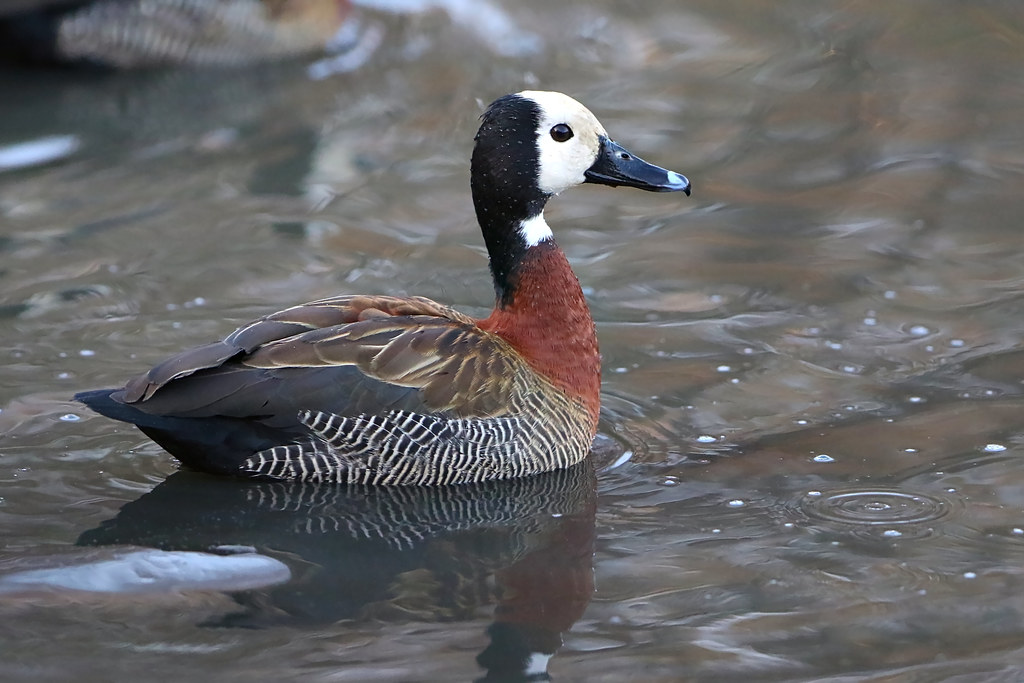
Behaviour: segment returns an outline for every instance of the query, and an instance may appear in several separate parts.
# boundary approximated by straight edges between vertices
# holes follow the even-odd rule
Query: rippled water
[[[558,680],[1015,681],[1024,678],[1024,472],[1015,459],[1024,455],[1023,240],[1024,12],[1013,3],[693,2],[493,3],[479,22],[460,2],[409,15],[364,8],[360,30],[377,32],[381,44],[362,67],[316,81],[303,62],[224,72],[0,72],[0,147],[39,140],[54,162],[0,172],[0,676],[7,680],[126,680],[151,670],[170,680],[494,680],[530,665]],[[643,157],[689,175],[693,198],[584,187],[554,200],[547,215],[589,295],[604,353],[604,414],[592,466],[528,482],[413,494],[248,484],[176,472],[175,461],[133,429],[90,414],[68,399],[77,390],[114,385],[178,349],[205,342],[262,313],[339,292],[422,294],[482,315],[492,294],[468,193],[468,157],[481,103],[524,86],[563,90],[586,102],[619,141]],[[87,584],[112,563],[131,578],[113,593],[42,583],[47,571],[68,566]],[[216,582],[223,571],[238,572],[233,591]],[[252,561],[289,576],[252,574]]]

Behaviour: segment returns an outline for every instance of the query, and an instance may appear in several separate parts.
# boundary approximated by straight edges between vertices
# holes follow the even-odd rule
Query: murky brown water
[[[69,134],[80,147],[62,162],[0,173],[0,575],[0,679],[128,681],[145,671],[163,680],[467,680],[500,674],[530,653],[556,654],[531,660],[558,680],[1017,681],[1024,673],[1024,400],[1024,248],[1019,217],[1024,214],[1024,11],[1014,3],[732,2],[532,2],[500,6],[519,33],[495,45],[442,10],[404,17],[365,11],[365,29],[383,29],[382,45],[362,69],[312,81],[301,63],[232,71],[122,74],[0,72],[0,144]],[[491,287],[468,195],[468,158],[480,102],[525,87],[557,88],[580,98],[632,151],[691,177],[693,198],[583,187],[553,201],[547,214],[590,297],[604,352],[604,413],[593,468],[511,485],[412,495],[246,484],[176,472],[174,461],[139,434],[68,401],[74,391],[114,385],[178,349],[216,338],[259,314],[338,292],[421,294],[482,314],[491,304]],[[142,548],[198,551],[242,545],[287,565],[291,579],[250,591],[150,583],[106,593],[27,585],[24,572],[105,561]]]

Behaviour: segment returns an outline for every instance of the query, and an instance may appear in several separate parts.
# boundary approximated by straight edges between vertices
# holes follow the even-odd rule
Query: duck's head
[[[482,116],[472,160],[472,182],[478,213],[489,206],[480,206],[482,200],[491,205],[501,202],[524,203],[528,213],[520,219],[536,216],[548,198],[574,185],[592,183],[614,186],[622,185],[657,192],[681,191],[690,194],[690,183],[683,175],[655,166],[630,153],[611,139],[602,125],[588,109],[572,98],[561,93],[545,91],[524,91],[502,97],[491,104]]]
[[[690,195],[690,183],[684,175],[655,166],[632,154],[613,141],[596,117],[582,104],[560,92],[524,91],[502,97],[493,102],[482,115],[471,164],[471,183],[475,208],[487,245],[496,286],[502,301],[507,300],[510,287],[507,283],[527,249],[553,238],[542,214],[547,199],[570,187],[585,183],[632,187],[655,192],[680,191]]]

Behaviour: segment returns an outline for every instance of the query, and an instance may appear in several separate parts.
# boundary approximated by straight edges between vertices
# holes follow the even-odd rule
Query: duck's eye
[[[551,137],[557,142],[564,142],[572,138],[574,134],[571,128],[567,125],[563,123],[554,125],[550,131]]]

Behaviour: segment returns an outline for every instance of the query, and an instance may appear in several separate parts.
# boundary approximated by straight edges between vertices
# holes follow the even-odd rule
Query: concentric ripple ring
[[[874,489],[835,491],[816,495],[805,495],[799,502],[800,509],[810,517],[826,521],[860,526],[921,524],[937,520],[947,515],[952,506],[946,501],[931,495],[873,488]]]

